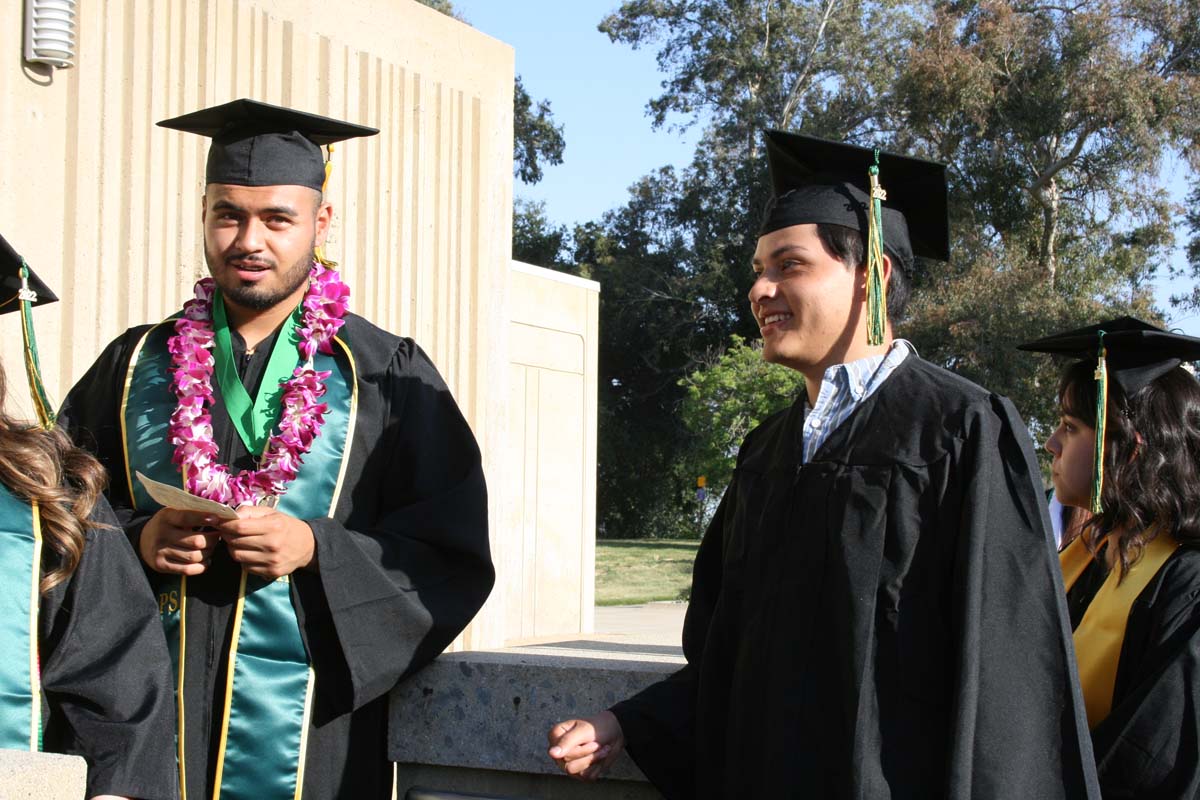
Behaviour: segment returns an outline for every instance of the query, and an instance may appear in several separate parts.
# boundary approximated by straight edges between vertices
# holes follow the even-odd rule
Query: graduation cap
[[[1115,383],[1129,396],[1186,361],[1200,360],[1200,339],[1170,332],[1128,315],[1093,325],[1057,334],[1017,346],[1019,350],[1063,355],[1096,365],[1097,396],[1096,407],[1096,445],[1091,507],[1092,513],[1101,513],[1100,497],[1103,480],[1104,446],[1108,385],[1110,381]]]
[[[25,363],[30,392],[40,424],[45,428],[53,427],[55,416],[42,380],[37,347],[32,321],[31,310],[33,306],[55,302],[59,299],[33,272],[24,260],[4,238],[0,235],[0,314],[16,311],[21,312]]]
[[[247,99],[238,100],[158,122],[159,126],[212,138],[206,166],[206,182],[247,186],[300,185],[322,192],[326,179],[326,162],[320,148],[351,138],[378,134],[378,129]]]
[[[915,256],[949,261],[946,167],[939,163],[783,131],[766,131],[768,161],[773,190],[762,220],[758,236],[797,224],[836,224],[859,231],[866,241],[868,268],[868,327],[871,344],[882,343],[886,312],[885,288],[882,279],[882,253],[890,255],[894,266],[911,275]]]

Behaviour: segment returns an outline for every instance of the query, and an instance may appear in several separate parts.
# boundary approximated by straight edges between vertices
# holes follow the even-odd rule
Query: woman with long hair
[[[177,796],[174,744],[173,694],[168,655],[153,595],[130,545],[101,493],[106,477],[98,461],[73,445],[61,430],[22,423],[0,410],[0,654],[0,748],[80,754],[87,761],[87,797],[171,800]],[[1,300],[12,294],[11,259],[4,258],[8,245],[0,239]],[[4,408],[5,380],[0,367],[0,409]],[[16,309],[19,302],[0,303],[0,313]]]
[[[1200,357],[1200,339],[1168,333],[1146,323],[1126,317],[1023,345],[1022,349],[1083,357],[1066,369],[1059,385],[1060,423],[1045,445],[1053,457],[1052,477],[1057,498],[1084,514],[1083,530],[1060,554],[1077,660],[1102,791],[1105,798],[1200,798],[1200,563],[1200,382],[1180,364]]]

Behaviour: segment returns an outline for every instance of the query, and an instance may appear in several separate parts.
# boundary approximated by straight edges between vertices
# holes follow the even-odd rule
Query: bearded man
[[[386,694],[390,688],[441,652],[479,610],[494,581],[488,543],[484,478],[476,441],[435,367],[412,340],[395,336],[346,311],[348,288],[319,255],[334,211],[322,192],[326,173],[321,146],[377,130],[252,101],[239,100],[158,124],[212,137],[201,209],[208,271],[181,313],[163,322],[131,328],[111,343],[69,394],[59,418],[80,444],[95,451],[110,473],[109,497],[156,590],[174,664],[179,711],[178,754],[183,798],[389,798],[393,782],[386,756]],[[236,517],[159,506],[137,473],[236,509]]]

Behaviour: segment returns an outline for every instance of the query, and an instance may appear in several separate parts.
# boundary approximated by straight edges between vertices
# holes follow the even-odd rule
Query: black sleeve
[[[648,779],[670,800],[694,797],[697,747],[695,739],[699,673],[709,629],[722,587],[724,531],[732,519],[732,509],[737,492],[734,482],[727,489],[701,542],[694,565],[690,600],[683,627],[683,649],[687,664],[668,678],[613,706],[611,710],[620,722],[628,752]]]
[[[385,421],[359,418],[355,439],[358,449],[350,469],[360,471],[362,486],[345,486],[338,517],[308,520],[316,540],[319,574],[297,573],[296,590],[305,609],[328,607],[336,638],[306,637],[315,662],[343,661],[350,680],[346,700],[356,709],[389,691],[400,679],[423,666],[446,648],[479,610],[495,582],[488,540],[486,488],[478,446],[450,393],[427,356],[407,340],[399,348],[379,387],[360,379],[360,387],[384,394]],[[370,521],[343,509],[361,502],[379,509]],[[379,495],[368,499],[361,496],[365,490]]]
[[[168,653],[156,604],[129,543],[115,526],[116,521],[102,499],[93,519],[108,527],[89,531],[79,565],[71,577],[43,597],[40,620],[42,684],[48,713],[44,724],[45,749],[83,756],[88,764],[87,795],[112,794],[152,800],[172,800],[177,797],[174,694]]]
[[[1096,759],[1105,800],[1172,800],[1200,797],[1200,551],[1180,548],[1136,600],[1129,615],[1120,657],[1112,711],[1093,731]]]
[[[1099,797],[1087,725],[1067,619],[1061,574],[1050,538],[1047,511],[1041,497],[1039,475],[1028,434],[1008,400],[993,397],[990,407],[977,408],[968,416],[959,470],[964,492],[962,518],[958,529],[953,603],[956,652],[952,744],[948,759],[948,797]]]
[[[130,330],[109,344],[93,364],[68,393],[59,411],[57,421],[77,445],[91,453],[100,461],[109,476],[105,495],[136,553],[141,530],[154,512],[134,510],[127,478],[121,422],[121,406],[126,376],[132,352],[150,326],[142,326]]]

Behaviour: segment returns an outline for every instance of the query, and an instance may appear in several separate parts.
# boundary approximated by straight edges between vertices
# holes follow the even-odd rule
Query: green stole
[[[301,797],[307,733],[315,678],[303,643],[291,597],[289,576],[271,582],[243,570],[234,618],[218,756],[213,786],[212,800],[294,800]],[[174,332],[173,318],[150,329],[139,343],[131,359],[124,390],[122,417],[126,470],[134,509],[158,507],[133,477],[135,470],[162,482],[183,484],[179,469],[171,463],[174,448],[167,438],[169,419],[177,405],[170,387],[170,357],[166,344]],[[333,339],[335,355],[316,354],[314,369],[331,372],[322,401],[329,406],[325,421],[298,474],[278,503],[277,510],[302,520],[329,517],[334,514],[345,471],[357,405],[357,385],[352,354],[341,338]],[[184,676],[188,590],[186,576],[157,575],[159,606],[175,671],[178,720],[177,741],[182,800],[186,800]],[[274,349],[293,347],[294,343],[281,333]]]
[[[0,483],[0,560],[4,578],[0,585],[0,651],[7,656],[0,660],[0,748],[39,751],[41,747],[41,698],[38,653],[38,620],[42,538],[37,504],[20,500]]]

